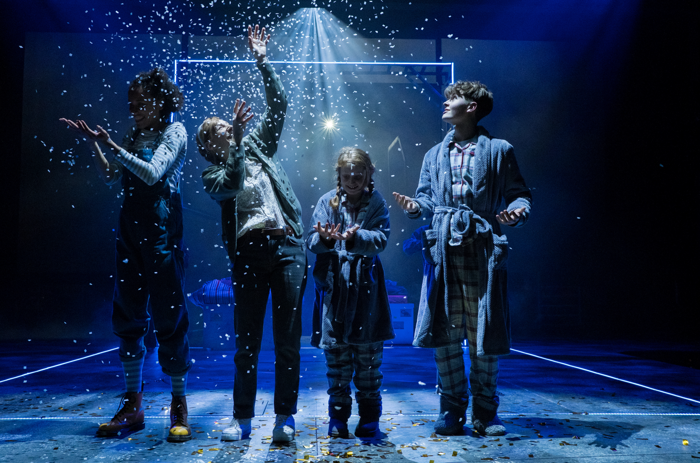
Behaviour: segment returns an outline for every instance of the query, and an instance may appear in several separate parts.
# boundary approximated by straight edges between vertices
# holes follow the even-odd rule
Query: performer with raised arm
[[[442,120],[454,126],[441,143],[433,147],[425,156],[415,197],[411,198],[395,192],[393,197],[410,218],[432,219],[430,228],[423,233],[424,253],[428,266],[424,275],[414,346],[435,348],[435,359],[439,375],[440,415],[435,424],[436,434],[455,435],[463,432],[469,399],[469,385],[473,398],[471,418],[474,430],[483,435],[496,436],[505,434],[505,427],[497,414],[499,399],[496,392],[498,375],[498,356],[508,354],[510,350],[510,325],[506,281],[507,239],[501,232],[501,225],[520,227],[527,223],[533,198],[520,173],[512,146],[504,140],[493,138],[478,122],[492,111],[493,94],[480,82],[460,81],[447,87]],[[466,336],[471,364],[468,385],[461,344]],[[500,209],[504,201],[507,208]]]
[[[120,146],[116,144],[105,129],[99,126],[93,131],[85,121],[60,119],[90,141],[97,170],[107,184],[112,185],[122,181],[124,201],[120,212],[116,246],[116,273],[112,320],[113,331],[120,339],[119,355],[123,365],[126,388],[122,406],[110,422],[101,424],[97,436],[109,436],[143,427],[144,421],[142,375],[145,351],[143,339],[148,330],[150,316],[147,309],[149,302],[159,346],[158,357],[163,372],[171,377],[172,399],[170,413],[171,425],[167,441],[185,441],[191,438],[186,399],[187,373],[191,366],[187,333],[189,324],[184,289],[184,267],[182,209],[179,183],[186,154],[187,134],[181,122],[169,123],[170,114],[183,108],[184,96],[163,69],[156,68],[148,72],[142,72],[131,84],[128,92],[129,108],[135,124],[125,135]],[[111,161],[104,156],[101,146],[112,153]]]
[[[250,435],[256,397],[258,356],[261,346],[266,305],[270,292],[272,299],[273,335],[276,355],[274,405],[276,416],[273,438],[274,442],[289,442],[295,438],[294,415],[297,409],[299,378],[302,298],[306,284],[306,258],[300,205],[276,153],[286,114],[287,96],[281,82],[266,57],[270,36],[256,26],[248,29],[248,43],[263,77],[267,108],[258,126],[244,137],[245,126],[252,116],[244,101],[236,100],[233,124],[228,123],[216,117],[207,118],[199,127],[197,141],[200,154],[212,164],[202,174],[205,191],[222,207],[222,236],[232,264],[235,303],[234,320],[236,339],[233,416],[232,425],[223,430],[222,441],[246,439]]]

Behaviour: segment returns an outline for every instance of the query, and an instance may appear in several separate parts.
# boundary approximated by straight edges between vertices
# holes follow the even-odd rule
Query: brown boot
[[[185,396],[173,396],[171,404],[170,413],[171,426],[167,440],[169,442],[182,442],[190,440],[192,437],[191,429],[188,423],[188,410]]]
[[[106,437],[118,435],[121,431],[133,431],[143,427],[144,423],[144,411],[142,404],[143,392],[126,392],[122,399],[121,408],[112,419],[110,422],[100,424],[96,434],[99,437]]]

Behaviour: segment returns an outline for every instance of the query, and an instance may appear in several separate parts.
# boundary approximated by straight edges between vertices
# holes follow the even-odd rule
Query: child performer
[[[440,415],[435,424],[435,432],[444,435],[462,434],[466,418],[470,387],[473,398],[471,419],[474,430],[483,435],[496,436],[505,434],[505,427],[497,414],[499,399],[496,392],[498,376],[498,356],[508,354],[510,350],[510,323],[507,296],[506,276],[507,240],[501,233],[501,225],[520,227],[527,223],[533,198],[519,170],[512,146],[504,140],[493,138],[478,122],[492,111],[493,94],[480,82],[459,81],[446,89],[442,120],[454,126],[441,143],[426,153],[421,170],[419,184],[414,199],[394,192],[395,199],[410,218],[432,218],[431,228],[424,233],[424,256],[432,268],[424,274],[420,306],[414,340],[415,346],[435,348],[435,359],[439,376]],[[471,364],[467,383],[461,342],[467,337]],[[499,209],[504,201],[507,209]]]
[[[233,126],[216,117],[207,118],[198,129],[197,140],[200,154],[212,164],[202,174],[205,191],[221,206],[223,240],[233,267],[233,282],[235,302],[234,325],[236,336],[233,417],[231,426],[223,430],[222,441],[231,441],[249,438],[256,397],[258,356],[261,346],[266,305],[270,292],[272,299],[273,335],[276,355],[274,405],[276,423],[272,433],[274,442],[288,442],[294,440],[299,380],[302,299],[306,283],[306,261],[300,205],[276,153],[285,118],[287,97],[281,82],[266,57],[267,44],[271,37],[257,26],[248,29],[248,43],[263,77],[267,106],[261,122],[251,133],[243,137],[245,126],[252,117],[244,102],[235,101]]]
[[[336,164],[337,187],[320,198],[315,208],[306,242],[309,250],[318,256],[313,270],[316,297],[314,307],[312,344],[323,349],[326,357],[330,417],[329,434],[345,438],[349,436],[347,422],[351,414],[350,382],[354,379],[360,419],[355,431],[357,437],[376,437],[379,431],[378,422],[382,412],[380,388],[383,376],[379,369],[382,363],[383,341],[395,338],[382,265],[378,256],[386,247],[390,231],[389,213],[385,200],[374,188],[372,177],[375,169],[367,153],[359,148],[346,147],[341,150]]]
[[[148,300],[159,345],[158,358],[163,372],[171,377],[172,399],[170,413],[171,425],[167,441],[185,441],[191,439],[191,430],[187,420],[186,385],[187,373],[191,366],[187,333],[189,324],[184,289],[184,267],[182,209],[179,184],[186,153],[187,133],[181,122],[169,123],[170,114],[183,108],[184,96],[163,69],[156,68],[148,72],[141,72],[128,89],[129,108],[135,124],[125,135],[119,147],[102,127],[92,130],[84,120],[61,120],[90,140],[97,170],[107,184],[112,185],[121,181],[125,199],[120,213],[116,247],[116,276],[112,318],[113,331],[120,339],[119,355],[123,365],[126,384],[123,406],[110,422],[101,424],[97,436],[109,436],[143,427],[144,413],[142,406],[142,373],[145,351],[143,340],[149,325]],[[108,162],[99,145],[110,150],[113,156]]]

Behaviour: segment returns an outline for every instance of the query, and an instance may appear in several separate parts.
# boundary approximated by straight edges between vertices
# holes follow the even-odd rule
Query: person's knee
[[[145,354],[145,348],[143,342],[143,337],[138,338],[120,338],[119,356],[122,361],[128,361],[137,360],[143,358]]]
[[[187,317],[180,314],[179,317],[172,316],[172,317],[154,317],[154,332],[159,343],[179,342],[187,335],[189,324]]]

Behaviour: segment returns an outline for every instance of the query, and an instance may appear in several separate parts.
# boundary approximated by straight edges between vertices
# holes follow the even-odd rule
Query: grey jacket
[[[222,211],[222,238],[233,264],[236,253],[237,219],[236,195],[243,189],[246,173],[244,155],[252,158],[261,163],[264,170],[269,176],[283,215],[297,237],[301,237],[303,230],[301,219],[301,206],[293,191],[287,175],[276,154],[284,123],[287,106],[287,96],[281,82],[269,62],[265,60],[257,65],[263,77],[267,107],[261,121],[253,131],[244,137],[240,146],[231,145],[228,161],[222,165],[212,165],[205,169],[202,176],[205,191],[220,204]]]
[[[532,198],[517,165],[512,145],[504,140],[492,138],[483,127],[478,127],[478,137],[473,170],[474,210],[455,204],[452,198],[449,147],[455,132],[449,132],[442,143],[435,146],[425,155],[415,199],[421,210],[408,216],[412,218],[424,217],[432,219],[431,228],[424,233],[424,256],[429,265],[424,275],[418,318],[414,338],[414,345],[424,347],[438,347],[449,344],[447,292],[445,274],[445,265],[447,246],[473,239],[477,247],[479,274],[479,285],[477,355],[505,355],[510,351],[510,320],[507,296],[506,267],[508,244],[495,217],[505,201],[507,210],[526,207],[517,227],[523,226],[529,218]]]

